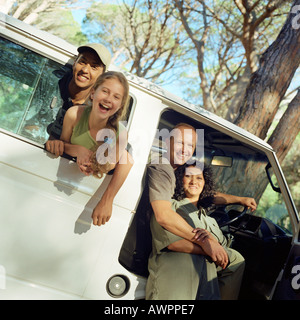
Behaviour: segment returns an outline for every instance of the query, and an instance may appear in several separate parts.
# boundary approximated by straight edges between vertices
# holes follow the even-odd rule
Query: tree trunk
[[[280,103],[285,94],[298,67],[300,62],[300,28],[297,29],[292,26],[295,13],[290,13],[278,37],[262,56],[258,70],[253,73],[237,118],[235,124],[249,131],[259,137],[264,139],[278,109]],[[300,0],[295,0],[294,5],[300,5]]]
[[[269,139],[268,142],[275,150],[280,163],[282,162],[295,139],[300,130],[300,88],[296,95],[289,105],[276,128]]]
[[[272,122],[281,102],[300,63],[300,28],[295,29],[295,13],[290,13],[278,37],[262,56],[258,70],[252,74],[238,117],[235,123],[263,139],[264,139]],[[218,179],[220,186],[226,186],[225,192],[229,192],[233,194],[242,195],[242,194],[254,197],[258,203],[268,184],[268,180],[265,171],[265,164],[260,163],[240,162],[237,167],[233,167],[230,175],[224,176],[225,173],[219,173]],[[276,128],[268,141],[277,153],[280,162],[282,162],[300,130],[300,89],[297,94],[291,102]],[[246,173],[242,176],[238,174],[240,181],[236,180],[237,175],[233,172],[237,171]],[[300,5],[300,0],[295,0],[294,5]]]
[[[270,138],[269,137],[268,143],[271,144],[276,152],[279,161],[281,164],[296,137],[299,132],[300,128],[300,89],[294,99],[290,103],[288,107]],[[269,182],[266,176],[265,171],[265,167],[255,163],[255,171],[256,169],[253,185],[256,185],[252,193],[249,189],[248,191],[259,201],[265,190]],[[255,181],[258,175],[260,177],[259,181]],[[286,132],[290,132],[287,135]]]
[[[242,75],[238,77],[234,84],[234,86],[230,86],[230,89],[234,88],[236,92],[228,107],[226,115],[226,120],[233,122],[236,118],[239,108],[243,100],[243,98],[246,92],[247,87],[249,83],[251,74],[250,68],[247,66],[244,71]]]

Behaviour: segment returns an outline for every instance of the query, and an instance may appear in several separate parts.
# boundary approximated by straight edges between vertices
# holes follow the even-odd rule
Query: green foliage
[[[19,90],[20,84],[19,82],[9,78],[3,77],[2,78],[0,89],[0,119],[1,127],[13,132],[16,132],[18,128],[21,121],[21,117],[27,105],[32,93],[33,89],[27,86],[28,85],[23,85],[22,90]]]
[[[247,25],[235,1],[221,1],[211,0],[205,1],[188,0],[183,2],[184,4],[183,8],[186,20],[195,40],[200,42],[204,40],[203,59],[203,66],[206,83],[206,88],[210,93],[210,99],[213,101],[216,108],[212,111],[223,117],[234,118],[234,114],[227,114],[229,107],[234,99],[239,87],[244,82],[240,80],[246,70],[247,62],[245,48],[249,43],[249,39],[244,38],[247,34],[244,28],[250,28],[256,20],[257,21],[264,11],[267,4],[273,1],[262,0],[255,2],[257,4],[252,12]],[[276,38],[285,21],[287,12],[290,10],[290,1],[287,1],[272,14],[271,17],[264,19],[259,25],[255,27],[254,41],[252,49],[252,55],[257,66],[260,56]],[[201,103],[203,93],[199,85],[199,77],[189,78],[187,83],[183,76],[181,85],[187,87],[184,98]],[[193,59],[197,60],[196,50],[194,49]],[[194,70],[196,75],[197,70],[196,67]],[[250,73],[247,79],[250,80]],[[204,39],[204,29],[206,34]]]
[[[300,133],[299,133],[296,138],[289,152],[285,158],[282,164],[282,168],[285,175],[291,192],[297,208],[298,212],[300,212],[300,147],[299,149],[300,143]]]
[[[271,186],[269,184],[259,202],[259,204],[255,215],[267,218],[278,225],[292,233],[291,222],[286,208],[282,198],[281,194],[274,192]]]
[[[67,11],[60,8],[54,11],[46,12],[41,13],[35,23],[35,25],[39,28],[55,35],[77,46],[81,45],[88,42],[86,35],[81,31],[81,27],[79,23],[75,21],[71,11]]]
[[[83,24],[84,30],[90,39],[100,41],[108,46],[114,54],[114,63],[131,72],[137,75],[151,80],[160,83],[161,79],[166,80],[163,73],[168,72],[168,78],[177,71],[187,65],[186,61],[180,58],[187,55],[186,47],[182,46],[188,36],[179,31],[183,29],[173,16],[174,9],[169,0],[165,2],[157,1],[153,2],[141,1],[135,2],[134,6],[130,7],[128,0],[121,5],[107,4],[100,4],[95,1],[87,11],[86,18]]]

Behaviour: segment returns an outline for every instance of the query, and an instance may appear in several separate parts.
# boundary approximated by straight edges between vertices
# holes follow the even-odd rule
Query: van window
[[[59,80],[67,70],[72,67],[69,65],[63,66],[57,62],[53,61],[8,40],[0,37],[0,72],[1,76],[0,93],[0,127],[6,130],[34,141],[40,144],[44,144],[48,138],[47,127],[55,118],[58,111],[62,104],[58,84]],[[125,121],[129,124],[133,110],[133,99],[131,98]]]
[[[59,79],[56,72],[61,68],[61,65],[8,40],[0,37],[0,72],[1,76],[0,97],[0,124],[1,128],[30,139],[38,143],[44,143],[48,137],[46,129],[48,124],[53,120],[60,106],[60,97],[57,84]]]

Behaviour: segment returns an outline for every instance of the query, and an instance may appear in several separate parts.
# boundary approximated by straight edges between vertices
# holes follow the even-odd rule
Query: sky
[[[184,88],[178,82],[177,84],[175,80],[173,83],[170,83],[161,85],[164,89],[170,92],[183,99],[184,99]],[[76,10],[72,10],[72,13],[75,20],[76,21],[81,24],[83,20],[85,17],[85,9],[78,9]],[[167,77],[169,76],[165,75],[166,78],[169,78]]]
[[[186,99],[185,90],[184,86],[177,81],[172,81],[172,83],[170,83],[159,85],[162,87],[166,90],[170,92],[183,99]],[[82,22],[85,17],[85,9],[75,9],[77,10],[72,10],[72,13],[75,20],[80,24],[82,24]],[[295,90],[299,85],[300,70],[299,68],[295,75],[288,91]],[[113,2],[117,3],[119,2],[115,0],[106,1],[109,3],[113,3]],[[164,75],[164,78],[168,78],[168,74]],[[84,0],[82,0],[83,8],[84,6]],[[105,0],[101,1],[105,2]],[[294,96],[290,97],[291,98]]]

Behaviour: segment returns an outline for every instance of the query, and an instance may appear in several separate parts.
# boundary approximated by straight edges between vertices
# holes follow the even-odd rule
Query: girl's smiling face
[[[195,166],[191,166],[186,168],[186,170],[185,174],[183,178],[183,187],[187,198],[199,198],[199,196],[203,190],[205,183],[202,170],[199,168]]]
[[[119,80],[114,78],[110,78],[105,80],[104,82],[95,89],[92,89],[91,95],[92,103],[92,107],[95,113],[102,119],[107,119],[113,115],[122,107],[122,103],[124,94],[124,89],[122,85]]]

